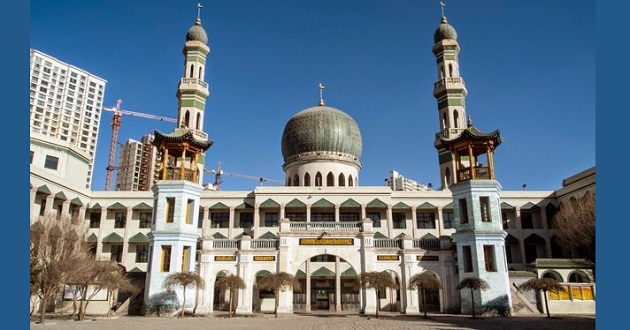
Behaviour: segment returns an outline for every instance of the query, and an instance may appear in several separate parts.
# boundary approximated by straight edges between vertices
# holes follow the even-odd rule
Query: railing
[[[490,167],[480,166],[478,167],[474,167],[475,175],[475,179],[490,179]],[[458,181],[466,181],[472,179],[471,174],[470,167],[462,169],[461,168],[458,172]]]
[[[374,247],[377,248],[401,248],[401,241],[398,239],[374,239]]]
[[[290,222],[290,231],[349,231],[356,232],[360,231],[361,227],[361,222]]]
[[[182,78],[181,83],[182,84],[197,84],[203,87],[203,88],[207,88],[208,86],[208,84],[202,80],[195,78]]]
[[[182,180],[181,175],[181,168],[177,167],[168,167],[167,170],[167,175],[165,179],[168,180]],[[184,175],[183,180],[185,180],[193,182],[194,171],[190,169],[184,169]]]
[[[254,249],[276,249],[278,245],[278,240],[276,239],[255,239],[251,241],[251,248]]]
[[[437,239],[413,239],[413,247],[415,248],[419,248],[427,250],[439,250],[441,249],[441,245],[439,240]]]
[[[212,248],[217,249],[238,249],[239,247],[239,240],[233,239],[214,239],[216,240],[211,240],[212,244]]]
[[[450,77],[448,78],[442,79],[434,83],[434,88],[437,88],[445,85],[452,84],[464,84],[464,81],[460,78],[462,77]]]
[[[455,137],[459,135],[465,129],[457,128],[449,128],[451,129],[446,129],[438,133],[436,133],[436,138],[443,138],[450,139]]]

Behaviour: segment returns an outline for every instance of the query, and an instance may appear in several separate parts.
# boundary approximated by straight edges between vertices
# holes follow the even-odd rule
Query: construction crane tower
[[[215,180],[212,185],[214,190],[220,190],[220,186],[222,182],[222,176],[225,175],[249,179],[258,180],[262,186],[264,182],[284,183],[283,181],[262,177],[253,176],[234,173],[224,172],[221,168],[221,164],[219,161],[216,169],[209,170],[204,168],[204,171],[215,174]]]
[[[103,107],[102,110],[113,112],[112,125],[112,133],[109,152],[108,164],[106,168],[107,172],[105,186],[106,191],[110,190],[112,175],[115,168],[114,164],[118,131],[120,127],[122,114],[151,119],[176,123],[176,119],[172,118],[125,110],[120,110],[120,105],[123,101],[119,99],[115,108],[109,108]]]

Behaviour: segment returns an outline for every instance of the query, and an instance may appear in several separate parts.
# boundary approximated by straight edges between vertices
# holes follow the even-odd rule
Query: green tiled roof
[[[296,273],[296,277],[306,277],[306,275],[304,271],[300,270],[299,269]]]
[[[336,274],[333,272],[325,267],[321,267],[311,274],[313,275],[311,276],[324,277],[328,277],[333,276]]]
[[[148,237],[145,234],[141,233],[137,233],[137,234],[131,237],[128,241],[131,243],[148,243],[149,241]]]
[[[90,207],[90,209],[95,210],[100,210],[101,208],[100,204],[98,203],[95,204]]]
[[[545,269],[550,268],[573,268],[590,269],[593,265],[588,261],[584,259],[573,259],[563,258],[565,259],[557,258],[538,258],[531,264],[536,268],[541,268]]]
[[[400,202],[391,207],[395,210],[406,209],[410,209],[410,206],[402,202]]]
[[[227,237],[218,232],[217,232],[212,235],[212,237],[215,239],[227,239]]]
[[[260,206],[260,208],[276,208],[280,206],[281,205],[272,199],[270,198],[261,203]]]
[[[536,207],[536,205],[530,202],[528,202],[528,203],[522,206],[521,208],[522,210],[526,210],[530,209],[534,207]]]
[[[274,234],[269,231],[267,231],[267,232],[259,237],[259,239],[277,239],[278,237]]]
[[[454,204],[455,203],[451,202],[450,203],[444,206],[443,205],[443,209],[452,209],[454,208]]]
[[[111,205],[107,207],[107,210],[126,210],[126,207],[120,203],[119,202],[115,202],[117,203]]]
[[[243,203],[239,205],[234,209],[238,210],[249,209],[253,209],[254,207],[248,203],[246,202]]]
[[[360,207],[361,205],[353,199],[351,198],[348,199],[342,203],[341,203],[340,207]]]
[[[358,275],[354,269],[353,268],[349,268],[340,275],[340,276],[345,277],[356,276]]]
[[[133,207],[133,210],[150,210],[153,208],[147,204],[143,202],[141,202]]]
[[[66,195],[62,192],[57,192],[59,193],[55,194],[55,199],[56,199],[65,200],[63,201],[67,200],[67,199]]]
[[[46,194],[51,194],[51,192],[49,188],[45,185],[41,185],[43,186],[38,187],[37,192],[40,192]]]
[[[374,238],[380,239],[383,238],[387,238],[387,236],[379,232],[377,232],[374,234]]]
[[[377,198],[375,198],[375,199],[369,202],[366,206],[372,208],[387,208],[387,204]]]
[[[130,273],[141,273],[145,271],[143,271],[137,267],[135,267],[129,271],[127,272]]]
[[[416,209],[422,209],[420,210],[428,209],[433,210],[438,208],[430,203],[426,202],[417,207]]]
[[[123,237],[122,237],[116,233],[111,233],[102,240],[103,243],[121,243],[124,241]]]
[[[70,205],[71,204],[79,206],[83,206],[84,205],[78,197],[73,199],[70,201]]]
[[[210,205],[210,209],[229,209],[229,207],[224,204],[220,202],[217,202],[217,203],[211,206]]]
[[[296,199],[291,200],[290,202],[285,205],[285,207],[305,207],[306,205],[306,204],[302,202],[296,198]]]
[[[97,242],[98,240],[97,235],[94,233],[93,233],[87,238],[87,242]]]
[[[421,238],[421,239],[426,240],[439,240],[438,238],[430,233],[428,233],[424,235]]]
[[[502,202],[501,205],[501,209],[514,209],[514,206],[511,205],[505,202]]]
[[[334,207],[334,204],[327,200],[323,198],[319,200],[311,205],[311,208],[330,208]]]

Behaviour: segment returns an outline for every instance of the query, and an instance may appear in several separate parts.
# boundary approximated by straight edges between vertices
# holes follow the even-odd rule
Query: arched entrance
[[[293,307],[294,311],[310,312],[332,312],[349,311],[354,310],[359,311],[361,302],[360,297],[360,288],[358,284],[358,275],[356,271],[347,261],[340,257],[329,254],[319,254],[308,259],[300,265],[295,275],[300,284],[298,289],[293,292]]]
[[[213,301],[213,310],[218,311],[227,311],[229,308],[229,290],[226,295],[226,290],[220,289],[215,284],[214,288]],[[217,273],[215,282],[221,278],[228,275],[227,271],[221,271]]]
[[[275,294],[273,290],[262,290],[258,288],[257,283],[259,277],[263,277],[271,275],[271,271],[263,270],[256,273],[255,278],[253,285],[253,300],[252,298],[253,308],[254,312],[273,312],[275,305]]]

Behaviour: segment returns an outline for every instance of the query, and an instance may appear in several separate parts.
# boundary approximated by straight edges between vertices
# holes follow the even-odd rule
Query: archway
[[[295,311],[314,312],[335,312],[356,310],[358,312],[361,304],[360,289],[358,282],[358,274],[351,264],[344,259],[338,256],[330,254],[319,254],[309,258],[301,264],[295,274],[300,285],[297,289],[293,291],[293,308]]]
[[[222,311],[227,311],[229,308],[229,290],[223,290],[219,288],[215,285],[214,287],[213,302],[213,310]],[[228,275],[227,271],[223,270],[218,272],[216,278],[215,282],[221,278]]]

